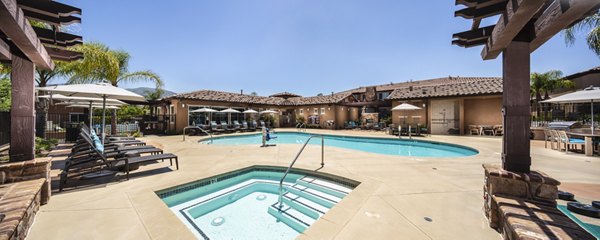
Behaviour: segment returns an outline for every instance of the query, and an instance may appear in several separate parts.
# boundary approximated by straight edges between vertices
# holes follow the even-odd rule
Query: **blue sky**
[[[449,76],[501,76],[501,58],[483,62],[480,56],[481,47],[466,49],[451,45],[451,34],[469,29],[471,21],[453,17],[453,12],[460,8],[451,1],[414,1],[410,4],[396,0],[261,0],[245,1],[224,0],[118,1],[114,0],[92,1],[67,0],[62,2],[83,8],[83,22],[78,30],[86,41],[101,41],[112,48],[126,50],[133,56],[129,70],[151,70],[159,74],[166,83],[166,89],[178,92],[211,89],[238,92],[242,89],[247,93],[255,91],[262,96],[285,90],[307,96],[340,91],[360,86]],[[569,74],[585,70],[600,65],[600,58],[587,49],[581,32],[575,45],[567,48],[560,33],[532,55],[532,71],[540,72],[557,69]],[[487,24],[496,23],[492,18]]]

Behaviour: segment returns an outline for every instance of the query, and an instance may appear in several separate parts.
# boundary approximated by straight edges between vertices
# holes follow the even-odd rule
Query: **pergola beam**
[[[12,56],[11,58],[12,55],[10,51],[10,47],[4,40],[0,39],[0,60],[4,60],[6,61],[11,60]]]
[[[547,0],[512,0],[506,5],[506,9],[498,21],[491,36],[488,40],[488,42],[482,51],[481,56],[485,60],[495,59],[513,40],[530,21],[535,14],[543,7]]]
[[[560,1],[553,1],[536,21],[535,20],[534,27],[536,38],[531,42],[530,49],[531,53],[541,46],[555,35],[575,22],[583,18],[586,14],[600,5],[599,2],[591,0],[564,0]]]
[[[54,65],[49,55],[26,18],[25,17],[23,12],[17,5],[15,0],[0,0],[0,30],[6,34],[11,40],[23,53],[31,61],[38,67],[49,70],[53,69]]]
[[[478,6],[466,8],[455,12],[455,17],[459,16],[468,19],[481,19],[493,16],[502,13],[505,9],[508,1],[505,0],[492,5],[486,6],[484,7]]]

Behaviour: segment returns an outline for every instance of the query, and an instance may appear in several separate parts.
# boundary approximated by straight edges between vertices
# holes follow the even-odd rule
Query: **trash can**
[[[79,123],[68,123],[67,125],[66,132],[65,141],[70,142],[75,142],[77,139],[79,132]]]

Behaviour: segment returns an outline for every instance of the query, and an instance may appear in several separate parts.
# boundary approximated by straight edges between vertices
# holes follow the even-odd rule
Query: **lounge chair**
[[[177,170],[179,169],[177,156],[169,153],[165,154],[156,154],[144,156],[140,156],[140,152],[127,152],[113,157],[104,152],[102,148],[103,148],[98,138],[91,139],[86,135],[80,132],[80,137],[89,144],[94,151],[95,152],[88,157],[79,159],[71,159],[66,163],[64,168],[60,175],[59,188],[61,192],[69,177],[76,177],[102,170],[116,170],[125,171],[127,180],[129,180],[130,166],[145,163],[155,162],[159,160],[170,160],[171,167],[174,159]],[[70,175],[69,172],[84,169],[88,169],[91,171],[80,172],[82,171]]]
[[[129,151],[135,151],[142,154],[144,153],[159,154],[164,152],[160,149],[150,145],[136,146],[125,146],[120,144],[108,145],[104,144],[104,152],[109,156],[115,156],[121,153]],[[93,146],[89,145],[85,140],[84,137],[90,139],[98,138],[95,134],[90,135],[86,131],[81,131],[80,135],[78,140],[83,141],[83,143],[77,144],[72,147],[72,150],[69,156],[70,159],[86,157],[94,153]]]
[[[235,120],[233,122],[233,127],[234,131],[240,131],[241,129],[241,123],[240,125],[239,121]]]
[[[265,122],[262,120],[260,120],[260,127],[258,128],[265,128],[266,126]]]
[[[221,122],[220,126],[225,132],[230,133],[235,132],[235,129],[226,122]]]
[[[250,124],[249,127],[249,131],[256,131],[257,127],[257,123],[254,119]]]
[[[503,125],[495,125],[494,124],[493,129],[494,136],[502,136],[503,134]]]
[[[249,130],[248,123],[245,121],[243,121],[241,127],[238,129],[241,131],[247,131]]]
[[[210,128],[211,132],[216,133],[221,133],[225,132],[225,130],[219,127],[219,126],[216,121],[211,121]]]
[[[471,135],[481,135],[481,131],[480,133],[481,128],[479,126],[473,125],[468,125],[469,129],[470,136]]]

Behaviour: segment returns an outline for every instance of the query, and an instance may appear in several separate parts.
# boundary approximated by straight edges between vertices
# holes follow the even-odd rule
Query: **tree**
[[[36,74],[35,81],[39,87],[44,87],[48,85],[51,81],[57,77],[64,76],[68,76],[71,70],[69,68],[67,63],[59,61],[54,61],[55,66],[53,70],[45,70],[40,68],[36,68]],[[44,98],[40,98],[35,104],[36,112],[36,136],[41,138],[45,138],[47,115],[49,107],[49,99]]]
[[[584,31],[589,30],[587,33],[586,40],[588,46],[594,53],[600,57],[600,12],[597,12],[585,18],[581,21],[576,24],[565,30],[564,35],[566,43],[570,46],[574,44],[576,39],[576,33],[580,31]]]
[[[11,81],[7,78],[0,78],[0,111],[10,111],[11,105]]]
[[[323,96],[325,94],[321,93],[318,93],[317,96]]]
[[[156,101],[162,98],[163,93],[164,93],[163,89],[159,88],[156,88],[155,91],[147,91],[145,92],[146,96],[146,100],[150,101],[151,102]],[[153,116],[154,116],[155,110],[155,106],[154,108],[151,104],[150,109],[150,115]]]
[[[71,63],[71,69],[73,73],[69,80],[69,83],[92,83],[105,81],[116,87],[123,83],[128,83],[151,82],[155,83],[156,88],[162,88],[163,83],[160,77],[155,73],[149,70],[129,72],[128,65],[131,56],[126,52],[122,50],[113,50],[101,43],[95,42],[91,42],[75,47],[75,51],[79,51],[83,53],[85,59]],[[116,134],[116,111],[113,111],[111,122],[111,134]]]
[[[251,92],[250,95],[252,96],[256,96],[259,95],[255,92]]]
[[[542,93],[545,101],[549,98],[549,94],[555,90],[561,88],[565,88],[569,89],[574,87],[576,85],[571,81],[563,78],[563,73],[558,70],[553,70],[543,73],[536,73],[538,72],[531,73],[530,80],[531,91],[532,95],[535,95],[535,107],[537,116],[540,116],[541,109],[537,107],[542,100]]]

